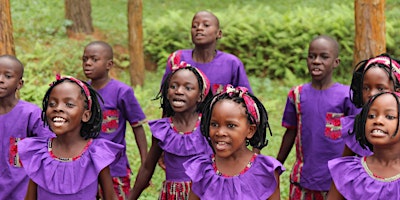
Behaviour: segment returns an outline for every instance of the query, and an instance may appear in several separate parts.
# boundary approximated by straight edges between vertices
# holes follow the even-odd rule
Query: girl
[[[122,146],[103,139],[95,139],[98,135],[101,127],[102,119],[102,113],[98,100],[98,96],[94,89],[86,83],[72,77],[64,77],[62,78],[58,76],[56,81],[51,84],[44,97],[43,104],[42,120],[49,126],[51,130],[55,133],[56,137],[51,139],[43,138],[26,138],[20,142],[19,151],[23,166],[30,179],[26,199],[96,199],[99,183],[104,194],[103,199],[115,199],[116,197],[113,188],[110,172],[108,165],[112,163],[123,148]]]
[[[211,101],[207,104],[203,112],[203,117],[201,121],[201,129],[202,133],[209,141],[214,151],[215,155],[202,155],[194,158],[185,163],[186,173],[193,181],[190,199],[280,199],[279,182],[279,175],[285,170],[281,163],[272,157],[256,154],[247,148],[249,144],[256,148],[261,149],[267,145],[266,130],[269,129],[267,112],[259,100],[247,91],[247,88],[241,87],[234,88],[233,86],[227,85],[222,93],[215,95]]]
[[[158,160],[163,152],[165,156],[164,160],[166,167],[166,181],[163,182],[163,188],[160,195],[160,199],[187,199],[190,189],[191,182],[189,178],[184,172],[183,163],[190,158],[199,154],[211,154],[212,151],[208,144],[207,140],[202,136],[198,127],[200,123],[201,115],[199,111],[208,95],[210,86],[208,80],[201,71],[183,62],[178,65],[173,65],[171,74],[163,82],[161,90],[156,99],[161,99],[161,107],[164,111],[166,117],[161,119],[148,122],[153,135],[152,140],[152,145],[144,164],[141,165],[133,188],[129,199],[137,199],[148,184],[153,174]]]
[[[328,199],[400,199],[400,181],[400,140],[399,127],[400,105],[400,100],[397,93],[389,92],[379,93],[371,98],[363,108],[360,114],[356,116],[354,130],[357,140],[363,148],[367,147],[373,151],[373,156],[357,157],[350,156],[338,158],[329,161],[328,165],[334,182],[332,187],[328,194]]]
[[[382,54],[380,55],[360,62],[356,67],[351,84],[351,90],[352,96],[351,100],[357,108],[361,108],[370,97],[380,92],[398,91],[400,87],[400,66],[396,60],[392,58],[387,54]],[[366,156],[373,154],[368,148],[364,149],[358,144],[352,131],[355,115],[347,116],[341,119],[342,129],[342,133],[345,143],[345,149],[342,156],[351,156],[353,155]]]

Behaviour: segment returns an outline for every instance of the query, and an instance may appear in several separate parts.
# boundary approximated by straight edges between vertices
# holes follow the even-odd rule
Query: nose
[[[183,87],[182,86],[178,86],[177,88],[176,86],[175,93],[176,94],[182,94],[183,92],[182,93]]]
[[[382,115],[379,115],[375,117],[374,123],[375,125],[379,125],[383,124],[383,117],[386,117]]]
[[[314,63],[321,63],[321,59],[320,56],[315,56],[315,58],[311,61]]]

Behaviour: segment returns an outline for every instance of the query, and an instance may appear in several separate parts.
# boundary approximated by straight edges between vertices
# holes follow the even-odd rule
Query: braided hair
[[[48,107],[49,99],[51,93],[54,87],[66,81],[70,82],[75,83],[80,86],[81,90],[81,94],[85,97],[85,108],[91,111],[91,115],[90,119],[86,122],[82,122],[82,126],[80,132],[81,136],[86,139],[92,138],[96,138],[99,134],[101,130],[102,122],[103,119],[102,112],[99,101],[100,99],[103,103],[103,100],[99,94],[89,84],[84,81],[81,81],[72,77],[58,77],[56,81],[51,84],[44,97],[42,103],[43,108],[41,118],[45,125],[48,125],[46,113]],[[86,94],[83,87],[88,87],[87,88],[90,95],[89,98]],[[81,82],[84,86],[82,87],[80,84]],[[90,109],[89,107],[90,104]]]
[[[367,147],[372,151],[373,151],[373,147],[371,143],[366,139],[365,132],[366,121],[367,121],[369,111],[372,104],[379,96],[387,94],[391,95],[396,99],[398,116],[400,116],[400,102],[399,98],[397,94],[393,92],[382,92],[384,93],[379,93],[371,97],[369,101],[364,105],[361,112],[357,115],[355,119],[353,133],[357,134],[356,135],[356,140],[358,141],[362,148],[367,149]],[[392,137],[396,136],[399,129],[400,122],[398,118],[397,123],[397,127]]]
[[[210,99],[208,101],[205,105],[202,115],[200,129],[201,127],[201,132],[207,139],[211,146],[209,130],[211,117],[213,110],[215,104],[219,101],[227,99],[232,101],[241,105],[245,108],[248,121],[251,124],[256,124],[256,129],[255,133],[252,138],[246,141],[246,145],[250,145],[255,148],[260,149],[260,150],[268,145],[268,140],[266,136],[266,130],[268,130],[272,137],[272,132],[269,125],[268,120],[268,115],[267,111],[263,105],[252,93],[246,92],[246,95],[254,101],[255,105],[258,110],[258,120],[254,119],[254,115],[250,113],[247,107],[243,96],[238,93],[234,93],[230,94],[230,93],[223,92],[215,95]]]
[[[364,76],[366,72],[370,69],[374,67],[378,67],[385,71],[389,76],[389,80],[394,83],[393,84],[394,86],[393,91],[395,91],[400,88],[400,80],[394,75],[393,71],[395,71],[395,69],[393,69],[393,65],[392,63],[398,63],[400,62],[393,58],[388,54],[384,53],[376,57],[361,61],[357,64],[353,73],[352,79],[350,87],[350,98],[352,102],[357,108],[361,108],[364,104],[363,99],[363,88]],[[382,63],[374,62],[370,63],[368,62],[372,60],[380,57],[386,58],[388,59],[390,64],[386,65]],[[396,64],[394,65],[396,68]]]
[[[192,66],[188,65],[187,66],[177,69],[173,71],[167,76],[161,86],[161,89],[157,95],[153,100],[160,100],[160,107],[163,111],[163,116],[165,117],[169,117],[174,116],[175,113],[168,99],[167,100],[168,90],[170,85],[170,81],[172,77],[177,71],[184,70],[188,70],[192,72],[193,72],[197,79],[199,87],[199,90],[202,91],[205,89],[209,90],[209,88],[204,88],[207,87],[204,83],[203,79],[204,77],[200,74],[198,69]],[[205,97],[203,93],[201,93],[201,97],[203,101],[197,104],[197,108],[196,110],[197,112],[201,112],[205,103],[208,99],[212,97],[212,96],[211,92],[208,92]]]

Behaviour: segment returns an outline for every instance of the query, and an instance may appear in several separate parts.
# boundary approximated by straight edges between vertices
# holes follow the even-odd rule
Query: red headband
[[[210,88],[210,83],[207,77],[201,70],[195,67],[194,67],[187,63],[183,61],[182,60],[179,64],[179,59],[176,59],[176,54],[172,54],[169,59],[172,61],[170,66],[172,71],[173,72],[179,69],[182,69],[191,67],[198,72],[202,80],[203,84],[203,88],[202,93],[205,98],[209,92]]]
[[[88,109],[91,110],[92,101],[89,89],[88,88],[83,82],[78,79],[75,78],[71,76],[67,76],[61,77],[58,73],[56,76],[56,80],[58,81],[66,79],[70,80],[74,82],[80,86],[83,90],[88,101]],[[51,87],[53,84],[55,83],[51,84]]]
[[[243,98],[245,104],[248,111],[252,116],[254,121],[253,122],[253,123],[258,124],[260,123],[260,116],[258,108],[256,104],[252,98],[248,95],[248,89],[245,87],[236,87],[236,88],[229,84],[227,84],[223,89],[220,94],[216,95],[212,101],[211,105],[213,105],[215,100],[217,99],[217,97],[225,93],[232,97],[233,94],[237,94],[239,97]],[[215,88],[213,89],[217,89],[219,88]]]
[[[364,73],[366,69],[367,71],[368,66],[372,64],[382,64],[389,68],[393,73],[399,82],[400,82],[400,65],[394,60],[386,56],[378,56],[380,57],[373,58],[369,60],[368,61],[364,70]]]

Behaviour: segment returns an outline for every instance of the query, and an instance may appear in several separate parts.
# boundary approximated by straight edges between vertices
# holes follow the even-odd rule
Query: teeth
[[[385,133],[381,130],[373,130],[372,133],[380,134]]]
[[[59,127],[63,125],[66,121],[64,118],[59,117],[55,117],[54,119],[53,117],[53,123],[55,127]]]
[[[222,145],[228,144],[225,142],[217,142],[217,144]]]

